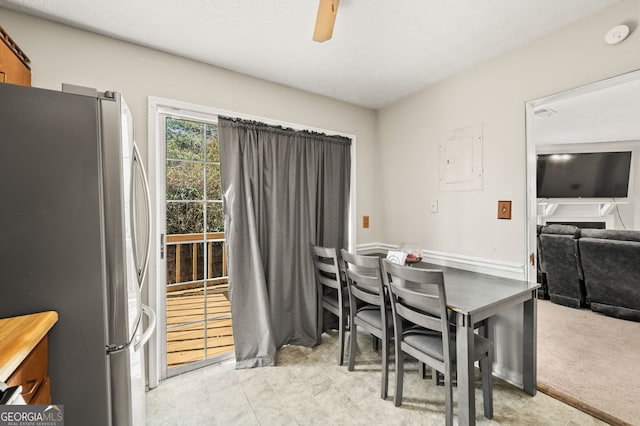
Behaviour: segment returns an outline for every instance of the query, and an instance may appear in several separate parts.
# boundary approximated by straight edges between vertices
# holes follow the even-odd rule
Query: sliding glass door
[[[164,337],[166,360],[166,375],[169,376],[226,359],[233,356],[233,337],[230,306],[228,296],[227,264],[220,173],[220,159],[218,147],[218,128],[215,121],[202,121],[173,115],[160,116],[164,123],[165,161],[164,165],[166,180],[165,200],[166,212],[164,248],[165,272],[165,318],[166,332]]]

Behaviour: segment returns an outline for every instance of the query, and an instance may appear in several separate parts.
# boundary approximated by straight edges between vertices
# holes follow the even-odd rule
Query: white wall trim
[[[432,263],[480,273],[503,277],[523,280],[525,276],[524,265],[510,262],[506,262],[477,257],[427,250],[423,250],[423,260]]]
[[[522,280],[525,279],[525,265],[511,262],[507,262],[465,255],[422,249],[423,261],[439,265],[502,277]],[[385,252],[396,248],[396,245],[378,242],[358,245],[357,252],[363,254],[369,254]]]
[[[365,255],[385,252],[394,249],[398,246],[394,245],[377,242],[373,243],[359,244],[356,249],[356,252],[360,254]]]

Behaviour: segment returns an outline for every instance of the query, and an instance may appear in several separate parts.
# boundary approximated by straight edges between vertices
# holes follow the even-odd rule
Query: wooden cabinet
[[[27,404],[35,404],[34,400],[39,401],[43,404],[50,404],[51,400],[49,388],[48,367],[48,340],[46,335],[29,354],[20,365],[7,380],[7,386],[13,386],[22,385],[22,395]]]
[[[16,84],[27,86],[31,86],[31,79],[30,60],[5,31],[0,26],[0,82]]]
[[[57,315],[54,311],[4,319],[0,320],[0,380],[5,381],[8,386],[22,385],[22,395],[27,404],[51,404],[50,385],[48,374],[48,338],[47,333],[57,320]]]

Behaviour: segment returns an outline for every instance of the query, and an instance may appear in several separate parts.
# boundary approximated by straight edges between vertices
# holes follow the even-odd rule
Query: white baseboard
[[[518,279],[523,280],[525,276],[525,265],[511,262],[506,262],[483,258],[465,255],[428,250],[422,250],[423,260],[429,263],[482,273],[507,278]],[[389,250],[395,249],[396,245],[381,243],[369,243],[357,245],[357,252],[363,254],[383,253]]]

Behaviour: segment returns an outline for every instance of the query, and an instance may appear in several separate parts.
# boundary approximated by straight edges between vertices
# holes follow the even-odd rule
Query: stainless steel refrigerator
[[[53,404],[64,404],[66,425],[144,425],[144,346],[155,327],[155,313],[141,303],[141,290],[148,264],[150,219],[148,187],[144,170],[134,139],[131,114],[119,93],[63,85],[62,92],[0,83],[0,318],[51,310],[58,311],[59,319],[49,334],[49,372]]]

